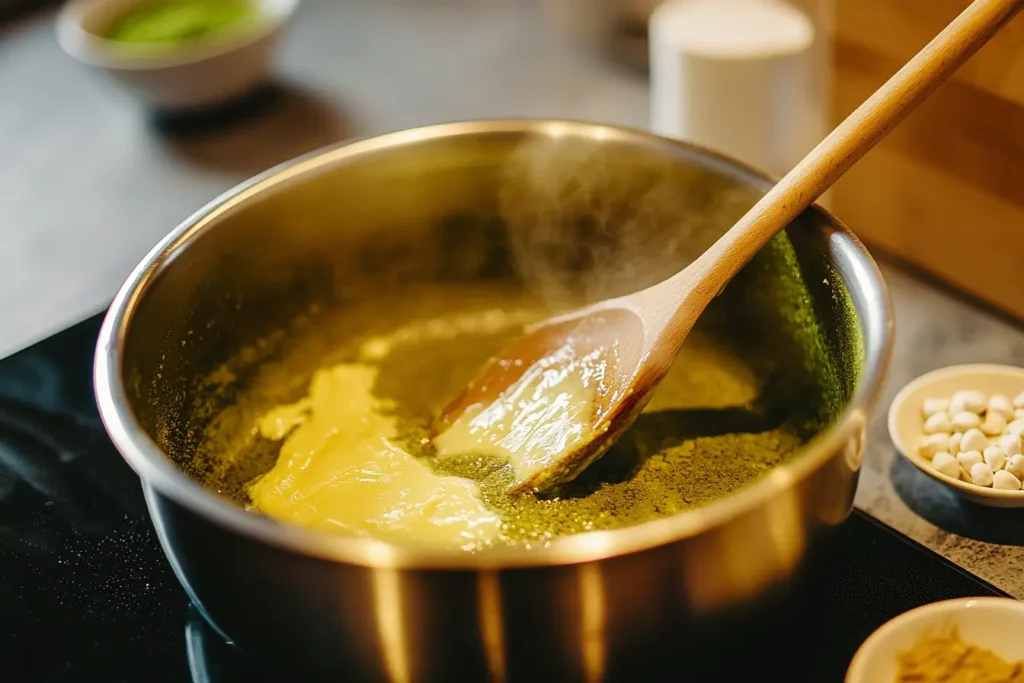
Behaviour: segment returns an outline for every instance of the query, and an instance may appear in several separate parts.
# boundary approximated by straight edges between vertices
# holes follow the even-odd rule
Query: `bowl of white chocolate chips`
[[[888,426],[891,438],[901,454],[922,471],[951,488],[961,496],[979,504],[998,507],[1024,507],[1024,368],[986,364],[972,364],[947,367],[921,376],[902,389],[892,402],[888,416]]]

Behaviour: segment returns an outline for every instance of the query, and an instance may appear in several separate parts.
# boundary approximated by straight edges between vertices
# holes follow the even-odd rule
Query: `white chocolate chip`
[[[952,426],[958,431],[966,431],[970,429],[979,427],[981,423],[981,418],[975,413],[966,411],[962,411],[954,415],[952,419]]]
[[[1020,454],[1017,454],[1010,457],[1007,464],[1004,469],[1020,479],[1024,480],[1024,455]]]
[[[966,451],[959,453],[956,457],[958,462],[965,472],[969,472],[972,466],[976,464],[984,461],[982,453],[978,451]]]
[[[1015,408],[1020,409],[1024,409],[1024,392],[1022,392],[1013,398],[1012,403]]]
[[[958,461],[951,454],[944,452],[940,452],[935,454],[932,460],[932,465],[936,470],[945,475],[955,479],[959,478],[960,472],[960,467]],[[984,463],[979,464],[984,465]]]
[[[1020,418],[1013,421],[1009,423],[1006,429],[1006,433],[1014,433],[1019,435],[1024,433],[1024,418]]]
[[[1013,433],[1009,433],[1000,438],[999,442],[999,446],[1008,456],[1012,456],[1020,454],[1024,451],[1024,445],[1021,436]]]
[[[966,411],[976,414],[980,414],[984,411],[987,404],[987,397],[982,392],[970,390],[963,390],[953,394],[950,403],[950,413],[955,414]]]
[[[923,457],[930,459],[937,453],[946,451],[948,445],[949,435],[941,434],[932,434],[924,437],[918,446],[918,453]]]
[[[994,489],[1007,490],[1020,490],[1022,485],[1021,480],[1009,471],[998,471],[994,473],[992,485]]]
[[[969,473],[972,483],[979,486],[990,487],[993,482],[993,472],[990,466],[983,462],[973,465]]]
[[[989,445],[988,440],[980,429],[975,428],[965,432],[960,444],[960,450],[967,451],[975,450],[981,452]]]
[[[983,433],[989,436],[997,436],[1003,434],[1007,426],[1005,418],[1000,413],[987,413],[980,427]]]
[[[939,412],[948,412],[949,400],[942,398],[926,398],[923,403],[922,409],[923,417],[926,419]]]
[[[955,455],[961,451],[961,442],[964,434],[960,432],[954,432],[949,439],[949,443],[948,452]]]
[[[1000,394],[995,394],[989,398],[986,414],[998,413],[1003,417],[1008,420],[1012,418],[1014,409],[1011,401],[1007,396]]]
[[[924,423],[923,430],[925,434],[930,434],[942,432],[949,433],[953,431],[952,425],[948,414],[944,412],[938,412],[929,417]]]
[[[984,460],[991,468],[994,472],[1003,469],[1007,461],[1007,457],[1003,450],[997,446],[991,446],[993,447],[986,448],[983,454]]]

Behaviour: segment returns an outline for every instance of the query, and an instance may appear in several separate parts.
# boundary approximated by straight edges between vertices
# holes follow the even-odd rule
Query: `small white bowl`
[[[922,411],[924,399],[932,397],[948,397],[958,390],[978,390],[989,395],[998,393],[1013,397],[1024,391],[1024,368],[990,364],[969,364],[947,367],[922,375],[904,387],[893,400],[888,413],[888,428],[891,439],[899,452],[920,470],[950,488],[960,496],[975,503],[992,507],[1015,508],[1024,507],[1024,491],[1009,491],[980,486],[947,476],[934,469],[928,460],[917,453],[917,447],[922,435]]]
[[[930,604],[910,610],[887,622],[872,634],[858,649],[847,671],[844,683],[888,683],[897,679],[899,654],[914,646],[921,638],[955,627],[963,643],[987,649],[1008,662],[1024,660],[1024,603],[1010,598],[982,597],[949,600]]]
[[[70,0],[58,15],[56,26],[57,40],[64,51],[81,62],[103,70],[150,107],[163,111],[179,111],[212,107],[238,98],[251,92],[266,81],[278,38],[299,4],[299,0],[247,0],[258,7],[261,19],[250,27],[240,27],[237,31],[187,44],[162,45],[154,44],[128,44],[101,37],[120,16],[134,7],[153,0]]]

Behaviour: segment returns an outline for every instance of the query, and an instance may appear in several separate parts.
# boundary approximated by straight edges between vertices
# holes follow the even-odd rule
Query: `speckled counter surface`
[[[986,362],[1024,365],[1024,328],[1004,320],[950,294],[933,287],[885,263],[882,267],[893,295],[896,312],[896,342],[888,381],[877,410],[868,426],[868,440],[856,504],[878,518],[1018,598],[1024,600],[1024,510],[997,510],[960,502],[948,489],[920,472],[896,452],[887,433],[885,413],[893,397],[905,383],[924,373],[943,366],[971,362]]]
[[[157,125],[102,79],[63,56],[53,41],[50,14],[0,28],[0,345],[0,357],[103,308],[132,267],[161,236],[207,200],[254,173],[313,148],[354,135],[367,135],[447,120],[516,116],[580,118],[641,127],[647,124],[647,87],[644,77],[567,45],[546,30],[533,0],[304,0],[278,62],[280,96],[266,112],[197,134]],[[994,511],[963,504],[897,456],[885,432],[884,409],[902,384],[923,372],[948,364],[975,361],[1024,364],[1024,330],[891,267],[885,268],[897,310],[897,342],[890,381],[872,421],[857,505],[1017,597],[1024,598],[1024,511]]]

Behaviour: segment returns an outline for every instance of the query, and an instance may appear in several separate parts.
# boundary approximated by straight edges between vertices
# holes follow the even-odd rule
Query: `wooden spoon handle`
[[[689,268],[688,283],[701,282],[709,300],[769,241],[830,187],[857,161],[872,148],[999,30],[1024,4],[1024,0],[974,0],[971,4],[879,89],[853,112],[789,172],[726,233]]]

